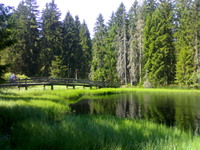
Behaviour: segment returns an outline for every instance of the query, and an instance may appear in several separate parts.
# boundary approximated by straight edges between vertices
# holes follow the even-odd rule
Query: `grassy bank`
[[[166,89],[142,89],[138,88],[132,89],[111,89],[89,90],[85,90],[79,89],[75,90],[69,89],[71,90],[62,89],[62,87],[57,87],[60,88],[53,91],[49,90],[44,91],[38,88],[31,88],[27,91],[23,90],[19,91],[15,89],[8,89],[0,92],[0,148],[11,150],[11,149],[18,150],[32,150],[39,149],[43,150],[50,149],[54,150],[61,149],[63,150],[68,149],[79,149],[83,150],[94,149],[94,150],[101,149],[123,149],[121,150],[130,149],[167,149],[190,149],[195,150],[199,148],[199,144],[200,137],[196,137],[188,133],[183,132],[175,128],[168,128],[162,125],[158,125],[147,121],[138,120],[122,119],[116,117],[106,116],[75,116],[69,113],[69,109],[68,104],[75,102],[86,96],[114,94],[125,92],[160,92],[181,93],[183,92],[196,93],[200,91],[196,90]]]
[[[68,149],[75,150],[79,149],[84,150],[92,149],[91,150],[134,150],[150,149],[169,150],[173,149],[182,150],[190,149],[197,150],[199,147],[199,137],[193,137],[189,134],[184,133],[177,129],[172,129],[161,125],[157,125],[153,123],[145,121],[141,121],[125,119],[120,119],[115,117],[105,116],[79,116],[67,115],[61,122],[57,123],[50,123],[39,121],[27,121],[21,122],[16,125],[12,131],[12,135],[10,143],[12,147],[13,146],[17,149],[35,150],[36,149],[48,149],[55,150],[57,149],[68,150]]]

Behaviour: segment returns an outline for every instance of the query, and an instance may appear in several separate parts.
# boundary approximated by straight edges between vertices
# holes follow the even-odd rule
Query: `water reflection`
[[[138,93],[134,93],[113,95],[109,96],[93,97],[90,99],[86,99],[82,100],[75,104],[70,105],[73,112],[75,112],[78,114],[98,114],[113,115],[124,118],[126,117],[130,118],[143,119],[147,119],[159,123],[165,124],[168,126],[176,126],[184,130],[191,130],[197,133],[200,131],[200,104],[199,95],[195,94],[174,94],[168,93],[170,94],[156,93],[141,93],[143,92]]]

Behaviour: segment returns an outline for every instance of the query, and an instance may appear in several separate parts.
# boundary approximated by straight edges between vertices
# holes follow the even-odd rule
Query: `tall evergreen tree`
[[[106,44],[105,40],[106,36],[106,27],[104,23],[104,20],[102,14],[99,14],[99,15],[96,22],[94,30],[95,34],[94,33],[93,44],[93,51],[92,55],[93,59],[92,60],[91,77],[94,81],[95,80],[105,81],[105,75],[104,60],[106,49]]]
[[[192,10],[192,22],[193,26],[192,30],[193,29],[194,38],[194,42],[195,58],[195,62],[196,72],[200,72],[200,0],[195,0],[193,1]]]
[[[75,35],[75,21],[70,12],[67,12],[67,13],[63,22],[62,41],[62,52],[63,64],[67,69],[65,75],[66,77],[73,78],[75,77],[75,67],[76,63],[75,56],[75,45],[74,41]]]
[[[19,5],[16,12],[13,15],[15,22],[14,38],[17,39],[17,43],[11,48],[7,49],[10,54],[9,59],[7,59],[8,63],[12,64],[11,65],[11,71],[17,73],[21,74],[25,74],[28,76],[34,76],[38,74],[39,68],[38,55],[39,57],[38,41],[39,37],[38,24],[37,19],[38,15],[37,4],[35,0],[25,0],[27,1],[22,1]]]
[[[123,3],[121,3],[115,14],[116,16],[116,23],[117,29],[116,37],[116,45],[117,61],[117,73],[118,77],[120,80],[122,84],[126,84],[127,86],[128,81],[128,77],[127,60],[127,15],[125,7]]]
[[[115,36],[117,31],[116,30],[117,28],[116,23],[115,21],[116,17],[114,13],[112,13],[111,19],[109,21],[107,29],[107,36],[105,40],[106,44],[106,50],[104,59],[105,75],[105,81],[110,82],[114,82],[118,81],[116,65],[116,58],[115,41]]]
[[[177,3],[176,9],[177,23],[177,31],[175,35],[176,39],[177,62],[176,67],[176,79],[177,83],[182,84],[189,84],[191,76],[195,70],[194,59],[194,46],[193,48],[194,40],[193,28],[191,12],[192,1],[190,0],[179,0]]]
[[[75,16],[75,28],[74,33],[75,31],[74,36],[74,51],[75,63],[74,65],[75,69],[74,76],[76,79],[81,78],[81,63],[84,63],[80,60],[82,60],[81,57],[83,57],[84,53],[83,55],[83,51],[81,45],[81,40],[80,36],[81,24],[78,16]]]
[[[129,17],[129,26],[128,30],[129,38],[128,46],[129,44],[128,55],[128,67],[130,76],[130,80],[131,86],[134,82],[136,84],[140,82],[141,81],[142,59],[142,36],[143,28],[144,24],[142,19],[141,6],[139,6],[137,0],[136,0],[132,6],[129,12],[128,19]]]
[[[175,56],[173,43],[172,24],[173,23],[172,16],[173,16],[170,1],[166,0],[161,2],[161,3],[153,13],[151,19],[148,19],[146,26],[146,34],[145,51],[145,55],[146,59],[145,68],[148,72],[148,77],[150,81],[151,81],[153,85],[164,84],[168,84],[172,82],[173,80],[174,72]]]
[[[81,57],[79,65],[81,70],[80,69],[80,74],[81,78],[86,79],[90,78],[89,77],[90,70],[91,66],[92,58],[92,41],[90,37],[90,33],[86,23],[84,20],[82,25],[81,23],[80,32],[80,41],[81,39],[80,43],[82,50],[83,55]]]
[[[142,65],[143,63],[142,76],[143,80],[148,80],[148,76],[149,68],[151,68],[151,64],[150,62],[152,55],[153,52],[149,51],[150,47],[151,41],[150,43],[150,38],[151,24],[152,15],[156,8],[156,4],[155,0],[145,0],[142,7],[143,7],[142,9],[144,24],[145,24],[143,34],[143,56]]]
[[[52,0],[52,2],[46,4],[46,8],[43,10],[42,15],[42,28],[41,35],[42,33],[41,44],[42,44],[41,61],[42,66],[41,67],[41,75],[45,76],[49,76],[51,73],[52,66],[52,62],[56,60],[55,58],[60,55],[61,49],[61,22],[59,21],[61,14],[58,9],[56,4],[55,4],[54,0]]]

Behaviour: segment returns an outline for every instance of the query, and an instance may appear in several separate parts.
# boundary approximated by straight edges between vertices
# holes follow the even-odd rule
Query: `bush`
[[[24,79],[31,79],[29,77],[23,74],[24,75],[16,74],[17,78]],[[12,73],[7,73],[2,77],[6,80],[10,80],[10,77]]]

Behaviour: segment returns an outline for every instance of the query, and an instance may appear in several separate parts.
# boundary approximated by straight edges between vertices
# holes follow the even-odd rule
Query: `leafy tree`
[[[12,26],[9,20],[12,13],[12,9],[11,7],[7,7],[3,4],[0,4],[0,51],[6,50],[5,49],[13,44],[14,44],[14,42],[11,38],[12,33],[11,32]],[[9,65],[2,64],[1,57],[0,59],[0,83],[4,82],[4,79],[2,77],[6,72],[9,66]]]

